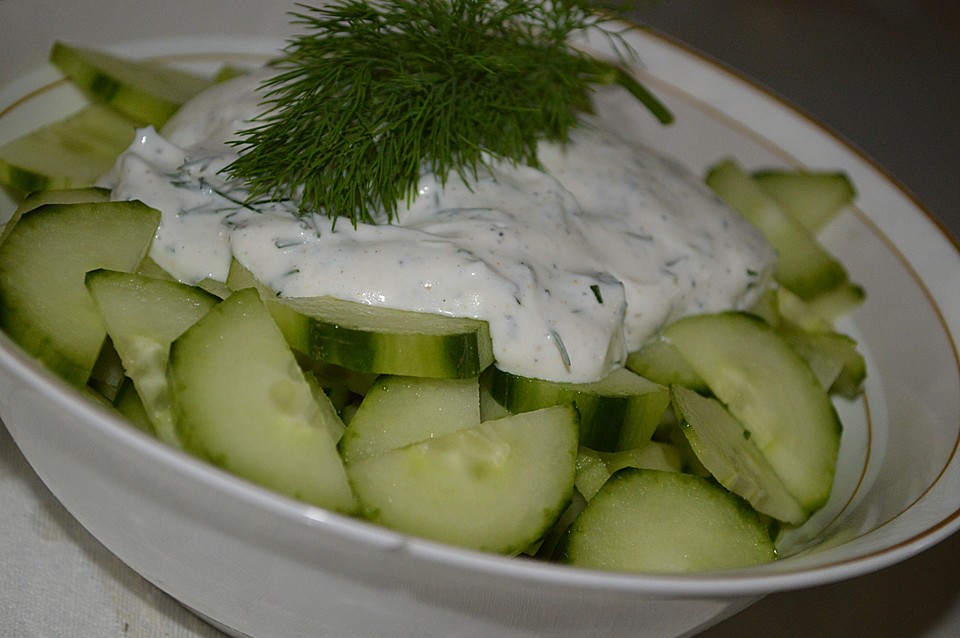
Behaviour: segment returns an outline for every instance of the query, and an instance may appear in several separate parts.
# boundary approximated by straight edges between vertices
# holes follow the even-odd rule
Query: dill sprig
[[[595,58],[571,46],[570,35],[613,19],[582,0],[524,1],[508,0],[341,0],[319,7],[297,5],[304,11],[292,13],[293,21],[307,30],[290,41],[274,65],[277,73],[264,83],[264,111],[234,143],[241,154],[225,171],[248,184],[251,198],[269,197],[298,200],[301,212],[321,211],[333,219],[346,216],[352,223],[394,219],[399,202],[411,200],[423,171],[433,171],[444,180],[454,173],[467,180],[491,159],[538,166],[537,143],[543,139],[565,143],[581,112],[589,110],[593,84],[620,83],[665,123],[671,114],[620,64]]]

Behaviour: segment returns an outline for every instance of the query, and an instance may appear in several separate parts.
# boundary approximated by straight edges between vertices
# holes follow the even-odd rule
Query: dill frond
[[[335,220],[345,216],[354,224],[394,218],[399,203],[414,197],[421,172],[432,170],[444,180],[453,174],[469,179],[491,158],[537,166],[537,145],[540,140],[566,141],[581,112],[589,110],[592,85],[603,82],[621,83],[662,121],[669,121],[670,113],[620,65],[597,59],[569,45],[570,34],[612,19],[581,0],[542,2],[507,0],[341,0],[318,8],[302,5],[293,18],[306,32],[292,39],[273,65],[278,72],[265,83],[265,110],[235,142],[241,156],[224,170],[247,183],[252,197],[297,199],[301,211],[321,211]]]

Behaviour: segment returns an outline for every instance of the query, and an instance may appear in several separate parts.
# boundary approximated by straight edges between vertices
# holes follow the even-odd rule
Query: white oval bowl
[[[603,573],[480,554],[414,539],[286,499],[244,482],[141,434],[47,374],[5,338],[0,336],[0,416],[37,474],[69,511],[102,544],[145,578],[224,630],[238,636],[610,636],[633,632],[646,636],[687,636],[715,623],[766,594],[833,582],[873,571],[912,556],[954,532],[960,524],[960,471],[956,451],[960,435],[960,372],[956,344],[960,328],[960,255],[941,227],[886,174],[818,124],[730,72],[656,36],[638,32],[629,37],[643,61],[644,78],[677,114],[677,123],[665,129],[615,95],[600,94],[601,113],[623,133],[678,158],[698,173],[728,154],[749,167],[783,166],[844,169],[860,190],[857,206],[829,227],[822,238],[868,291],[868,301],[842,326],[861,341],[871,371],[863,401],[837,403],[845,426],[837,483],[830,504],[787,542],[789,557],[757,568],[708,575],[652,576]],[[54,38],[204,67],[220,61],[254,62],[273,50],[285,34],[285,3],[211,2],[230,11],[225,25],[187,14],[194,4],[131,2],[103,22],[60,33],[47,24],[49,39],[34,34],[22,53],[45,51]],[[0,144],[40,122],[60,117],[79,104],[77,95],[46,65],[28,73],[9,57],[0,69]]]

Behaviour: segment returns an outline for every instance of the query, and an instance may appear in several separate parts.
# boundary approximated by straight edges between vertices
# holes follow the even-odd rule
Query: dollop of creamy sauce
[[[751,304],[770,281],[775,254],[757,230],[708,191],[701,180],[670,159],[624,141],[587,121],[565,146],[543,143],[540,148],[541,169],[495,163],[467,185],[454,176],[442,186],[437,175],[423,174],[416,199],[400,210],[397,222],[353,225],[343,220],[334,225],[323,213],[300,216],[292,202],[248,202],[243,184],[227,180],[221,172],[237,155],[230,143],[261,109],[258,88],[264,76],[253,74],[218,85],[184,106],[161,132],[143,128],[108,178],[115,199],[139,199],[161,211],[162,219],[150,256],[180,281],[225,280],[234,258],[282,297],[330,296],[367,304],[485,320],[489,323],[497,366],[515,374],[561,381],[584,382],[600,379],[669,322],[691,314],[743,308]]]

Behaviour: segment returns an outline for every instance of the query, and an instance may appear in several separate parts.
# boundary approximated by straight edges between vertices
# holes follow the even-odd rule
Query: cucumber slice
[[[480,397],[480,409],[481,421],[491,420],[510,416],[512,413],[500,404],[491,394],[489,390],[485,385],[481,383],[479,391]]]
[[[493,362],[493,351],[487,322],[471,319],[397,310],[325,297],[305,298],[279,298],[238,262],[233,260],[226,284],[233,290],[249,287],[257,288],[292,349],[318,361],[337,365],[357,372],[431,378],[465,378],[476,377]]]
[[[479,385],[477,379],[434,379],[414,377],[383,376],[370,388],[353,417],[340,442],[339,448],[345,463],[351,463],[359,459],[378,455],[386,451],[480,424]]]
[[[576,464],[575,485],[577,491],[585,501],[590,501],[612,474],[607,468],[605,461],[599,453],[588,448],[581,447],[578,453]]]
[[[276,293],[254,277],[252,273],[237,260],[232,259],[225,284],[230,291],[237,291],[246,288],[255,288],[260,294],[262,299],[291,346],[296,352],[305,355],[307,346],[297,341],[304,338],[304,333],[309,330],[307,321],[303,315],[286,304],[279,302]]]
[[[98,392],[109,401],[114,401],[121,387],[127,379],[125,370],[119,355],[108,335],[103,345],[86,384],[88,387]]]
[[[675,410],[670,409],[665,414],[663,420],[654,436],[654,442],[666,444],[675,450],[679,454],[680,472],[708,478],[712,476],[704,466],[691,447],[688,439],[676,418]]]
[[[170,344],[221,300],[199,288],[172,281],[152,278],[142,275],[100,269],[86,274],[85,283],[100,313],[112,342],[120,357],[127,375],[131,378],[158,437],[169,444],[180,447],[175,431],[166,373]]]
[[[577,459],[577,470],[575,485],[582,496],[589,501],[614,473],[626,467],[679,472],[683,470],[683,454],[674,444],[652,441],[641,447],[612,453],[606,453],[581,447]]]
[[[864,301],[866,295],[861,287],[847,283],[806,303],[783,288],[775,290],[780,317],[778,324],[780,330],[795,349],[808,360],[818,377],[830,393],[848,398],[854,398],[860,395],[867,373],[865,360],[853,339],[834,330],[833,325],[836,319],[852,311]]]
[[[71,384],[81,386],[85,384],[96,362],[106,335],[104,324],[83,282],[86,272],[99,268],[133,271],[144,257],[159,223],[159,212],[137,201],[69,204],[47,204],[24,213],[0,246],[0,327],[23,348]]]
[[[346,429],[346,425],[340,417],[338,409],[318,381],[315,375],[309,371],[305,371],[304,376],[311,390],[311,393],[319,408],[323,414],[322,423],[326,426],[331,438],[335,444],[339,443]]]
[[[493,362],[493,352],[487,322],[477,320],[397,310],[324,297],[276,299],[276,303],[282,308],[297,313],[280,322],[291,347],[317,360],[335,364],[360,372],[436,378],[463,378],[476,377]]]
[[[22,199],[8,221],[6,222],[0,235],[1,244],[23,214],[28,211],[46,204],[63,204],[103,202],[110,201],[111,194],[108,189],[93,187],[81,187],[83,188],[44,190],[32,192]]]
[[[564,511],[572,497],[577,449],[577,413],[571,405],[564,405],[494,420],[359,460],[347,466],[349,475],[365,516],[372,521],[409,534],[487,552],[514,554],[521,552],[545,535]]]
[[[98,405],[109,411],[118,412],[112,402],[99,392],[90,386],[85,386],[79,389],[80,393],[88,399]]]
[[[808,300],[804,300],[784,288],[777,289],[778,301],[781,314],[795,324],[806,329],[817,330],[831,329],[836,320],[851,313],[862,304],[866,297],[864,289],[858,285],[848,282],[830,291]]]
[[[249,289],[232,294],[184,332],[171,346],[168,370],[176,428],[184,449],[250,481],[308,503],[351,514],[357,506],[328,425],[322,421],[332,415],[318,406],[294,357],[255,290]]]
[[[626,362],[626,368],[641,376],[666,387],[676,384],[698,390],[706,390],[706,385],[674,345],[658,337],[654,337],[642,346],[640,350],[630,353]]]
[[[246,288],[257,288],[261,293],[262,298],[267,299],[274,298],[276,295],[264,284],[255,278],[251,272],[238,261],[234,257],[231,261],[227,279],[225,283],[231,290],[236,291]]]
[[[746,310],[751,314],[756,316],[773,326],[777,326],[781,323],[783,318],[780,311],[779,293],[783,288],[777,287],[768,289]],[[699,391],[699,388],[691,388]]]
[[[575,489],[572,496],[571,502],[543,538],[524,550],[523,554],[535,557],[542,560],[554,560],[554,555],[567,530],[586,505],[586,499]]]
[[[849,314],[861,305],[866,298],[866,291],[858,284],[848,282],[845,284],[837,287],[808,301],[808,305],[811,311],[832,321]]]
[[[835,472],[841,433],[841,426],[833,405],[808,364],[773,328],[758,318],[745,313],[729,312],[686,317],[665,328],[664,337],[673,343],[707,384],[712,392],[743,425],[754,442],[783,481],[788,490],[808,513],[820,508],[829,497]]]
[[[707,185],[732,207],[760,229],[779,254],[774,270],[774,278],[782,285],[804,299],[810,299],[831,290],[848,282],[848,276],[842,265],[819,244],[814,235],[795,220],[742,169],[733,160],[726,160],[711,169],[706,178]]]
[[[137,271],[139,274],[156,279],[162,279],[172,281],[176,281],[176,279],[162,268],[148,255],[141,263]]]
[[[153,424],[131,380],[127,377],[119,388],[112,405],[126,420],[139,429],[151,435],[156,436]]]
[[[599,382],[579,384],[556,382],[517,376],[492,367],[484,374],[484,381],[494,399],[512,413],[522,413],[554,405],[574,402],[580,415],[580,445],[603,451],[612,451],[640,447],[648,442],[669,402],[669,393],[667,387],[652,382],[624,368],[618,368]]]
[[[53,45],[49,58],[51,62],[94,100],[106,104],[141,125],[152,125],[159,128],[187,101],[213,84],[212,80],[187,72],[147,61],[128,60],[97,51],[77,47],[58,42]]]
[[[772,561],[775,557],[775,548],[758,514],[742,500],[708,479],[681,473],[631,468],[626,468],[614,474],[587,505],[568,530],[560,548],[560,561],[577,566],[612,571],[670,573],[705,571],[744,567]]]
[[[91,186],[112,168],[117,158],[132,143],[135,133],[136,123],[105,105],[94,104],[86,107],[66,118],[49,124],[20,136],[0,147],[0,183],[9,186],[14,192],[27,193],[39,190],[71,188]]]
[[[829,388],[830,393],[849,399],[855,399],[861,395],[867,374],[866,359],[857,349],[852,351],[846,350],[846,357],[841,371]]]
[[[816,233],[856,198],[856,191],[849,177],[843,172],[771,169],[753,172],[752,177],[761,188],[778,202],[795,220],[812,233]]]
[[[337,365],[318,362],[295,352],[299,358],[302,368],[311,372],[316,378],[319,385],[327,391],[336,393],[351,401],[358,397],[363,397],[370,390],[381,375],[357,372]]]
[[[837,394],[849,398],[859,395],[866,376],[866,365],[864,357],[857,349],[857,342],[849,336],[833,331],[808,331],[789,325],[781,325],[778,329],[787,341],[809,364],[823,387],[833,394]]]
[[[808,518],[807,514],[797,501],[787,490],[779,476],[754,443],[750,432],[715,399],[704,397],[691,390],[675,385],[671,390],[675,409],[682,427],[695,453],[716,480],[727,489],[745,499],[758,511],[787,523],[800,524]]]
[[[92,186],[33,191],[22,199],[14,214],[18,216],[28,211],[46,204],[71,204],[108,202],[111,198],[111,191],[106,188]]]

